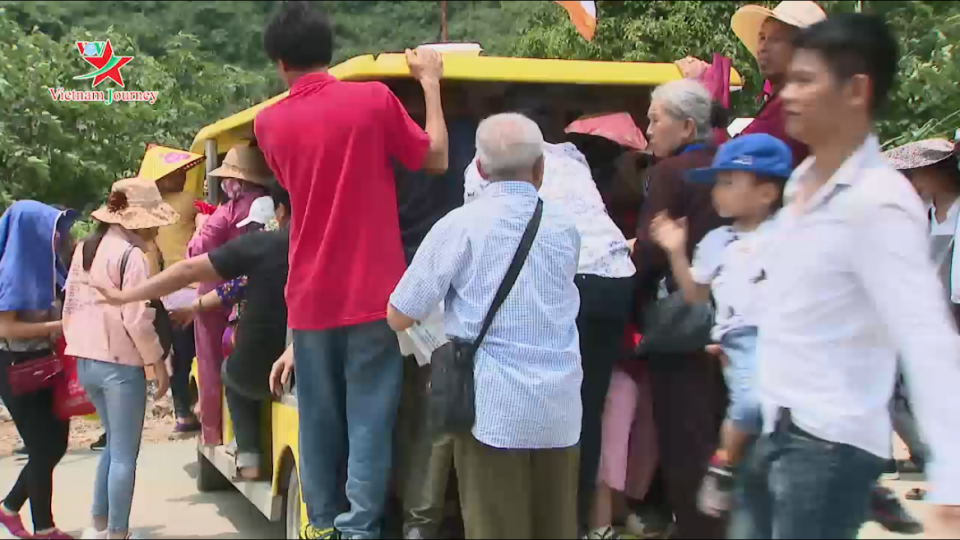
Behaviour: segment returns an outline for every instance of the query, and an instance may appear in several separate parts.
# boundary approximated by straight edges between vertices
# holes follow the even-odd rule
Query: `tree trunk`
[[[441,32],[441,42],[448,42],[447,16],[447,1],[440,1],[440,10]]]

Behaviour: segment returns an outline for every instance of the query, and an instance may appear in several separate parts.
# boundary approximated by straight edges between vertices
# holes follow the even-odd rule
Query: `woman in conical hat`
[[[137,177],[155,182],[164,200],[176,210],[180,216],[180,220],[176,223],[161,229],[158,236],[157,241],[163,260],[163,266],[169,266],[186,258],[187,245],[195,233],[195,219],[197,212],[194,206],[194,193],[184,191],[188,171],[204,163],[204,156],[177,149],[152,144],[148,146]]]
[[[945,139],[930,139],[905,145],[887,152],[886,156],[893,166],[910,179],[919,194],[929,206],[929,224],[932,254],[938,266],[942,281],[958,322],[960,322],[960,252],[957,248],[957,240],[960,232],[960,172],[958,168],[957,145]]]
[[[178,149],[151,144],[147,148],[138,176],[155,182],[164,201],[176,210],[180,217],[176,223],[163,227],[159,230],[156,242],[160,255],[159,270],[186,259],[188,244],[195,234],[198,211],[195,207],[195,193],[185,190],[188,171],[204,163],[204,156]],[[174,330],[171,385],[176,417],[175,433],[180,436],[200,431],[200,421],[192,410],[191,397],[189,390],[189,375],[196,352],[193,322],[183,327]]]

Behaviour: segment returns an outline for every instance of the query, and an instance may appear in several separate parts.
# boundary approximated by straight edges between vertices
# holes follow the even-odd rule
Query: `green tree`
[[[757,108],[752,99],[758,92],[762,83],[754,60],[730,29],[729,20],[739,7],[748,3],[772,6],[777,2],[718,1],[714,2],[626,1],[599,1],[599,28],[593,42],[588,43],[577,34],[564,11],[551,3],[540,2],[512,48],[512,54],[535,57],[670,62],[691,54],[707,61],[715,51],[730,57],[747,82],[744,92],[732,100],[734,114],[751,116]],[[955,2],[874,1],[861,3],[865,11],[878,13],[888,21],[902,46],[899,79],[878,127],[881,138],[890,146],[929,137],[951,135],[960,124],[960,94],[955,90],[960,74],[960,55],[956,54],[960,33],[960,4]],[[828,13],[852,12],[859,2],[836,0],[819,2]]]
[[[58,102],[51,97],[48,89],[89,90],[88,82],[72,79],[90,69],[79,56],[73,40],[95,40],[103,37],[76,28],[60,41],[40,31],[24,31],[0,9],[0,98],[5,114],[0,117],[0,209],[19,198],[32,198],[86,210],[100,202],[112,181],[135,174],[147,143],[154,142],[186,148],[200,127],[268,97],[272,83],[260,73],[252,73],[230,65],[216,63],[198,49],[196,39],[186,35],[172,35],[165,44],[166,55],[158,60],[140,50],[132,38],[114,31],[109,34],[115,51],[135,58],[122,72],[127,89],[159,91],[157,103],[132,103]],[[101,84],[98,90],[115,85],[109,81]]]
[[[582,39],[571,24],[565,11],[551,2],[541,2],[511,50],[514,55],[544,58],[568,58],[619,61],[673,62],[690,55],[709,61],[715,52],[728,56],[747,83],[742,93],[732,95],[732,111],[749,116],[756,110],[754,99],[763,86],[754,59],[729,28],[729,21],[738,8],[748,3],[772,6],[775,2],[740,2],[736,1],[680,2],[658,0],[654,1],[597,1],[599,16],[597,33],[592,43]]]

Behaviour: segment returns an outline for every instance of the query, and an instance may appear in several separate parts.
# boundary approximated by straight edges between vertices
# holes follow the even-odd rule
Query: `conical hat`
[[[137,176],[142,179],[150,180],[155,182],[168,175],[178,171],[191,168],[201,163],[205,158],[204,156],[177,149],[150,144],[147,149]]]

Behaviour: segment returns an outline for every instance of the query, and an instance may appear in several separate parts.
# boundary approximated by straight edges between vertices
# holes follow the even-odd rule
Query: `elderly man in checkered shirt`
[[[580,300],[575,282],[581,241],[573,219],[553,203],[544,203],[540,226],[519,277],[495,318],[475,357],[476,423],[471,433],[455,439],[455,457],[467,538],[576,538],[577,528],[578,445],[582,412],[580,393],[582,374],[576,322]],[[476,132],[479,164],[490,185],[475,202],[450,212],[432,228],[390,299],[388,321],[395,330],[407,329],[445,299],[445,333],[466,340],[474,340],[538,203],[544,168],[543,135],[535,122],[519,114],[502,114],[486,119]]]

